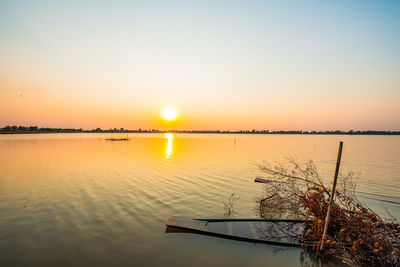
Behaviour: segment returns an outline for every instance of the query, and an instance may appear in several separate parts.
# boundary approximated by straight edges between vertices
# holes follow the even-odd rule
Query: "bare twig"
[[[234,209],[235,202],[240,198],[234,194],[236,193],[232,193],[228,198],[227,200],[222,202],[224,207],[224,215],[225,217],[229,217],[234,214],[238,214],[237,213]]]

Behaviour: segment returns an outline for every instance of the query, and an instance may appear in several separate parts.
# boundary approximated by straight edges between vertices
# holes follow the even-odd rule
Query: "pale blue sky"
[[[44,126],[92,127],[159,128],[156,118],[163,106],[172,105],[178,109],[182,119],[177,128],[194,129],[344,129],[383,129],[400,130],[400,15],[400,1],[77,1],[0,1],[0,124],[36,124]]]

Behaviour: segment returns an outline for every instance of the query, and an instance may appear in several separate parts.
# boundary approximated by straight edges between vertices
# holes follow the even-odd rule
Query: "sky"
[[[0,126],[17,125],[48,127],[152,129],[223,130],[337,130],[400,130],[400,1],[175,1],[0,1]],[[173,107],[179,112],[178,119],[168,123],[163,121],[160,114],[164,107]]]

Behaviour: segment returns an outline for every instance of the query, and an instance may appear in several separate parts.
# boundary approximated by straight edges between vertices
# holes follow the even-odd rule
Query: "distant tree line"
[[[2,128],[0,128],[0,133],[39,133],[64,132],[83,132],[82,128],[78,129],[70,128],[40,128],[36,126],[6,126]]]
[[[82,132],[97,133],[95,132],[102,133],[120,133],[135,132],[142,133],[140,132],[147,133],[153,133],[164,132],[156,129],[141,130],[143,129],[132,130],[128,130],[123,128],[114,128],[106,129],[96,128],[89,130],[85,130],[81,128],[50,128],[48,127],[40,128],[37,126],[6,126],[0,129],[0,134],[13,134],[36,133],[78,133]]]
[[[400,135],[400,131],[378,131],[374,130],[362,131],[353,131],[355,130],[345,131],[338,130],[330,131],[309,131],[297,130],[287,131],[281,130],[277,131],[261,130],[240,130],[236,131],[222,130],[193,130],[195,131],[187,130],[171,130],[168,132],[185,133],[208,133],[239,134],[293,134],[318,135],[316,134],[323,135]]]
[[[346,131],[337,130],[331,131],[304,131],[300,130],[288,131],[278,130],[280,131],[258,130],[252,129],[254,130],[240,130],[236,131],[222,130],[168,130],[168,132],[179,133],[201,133],[224,134],[284,134],[327,135],[400,135],[400,131],[377,131],[373,130],[363,131],[352,131],[354,130]],[[36,126],[6,126],[0,129],[0,133],[3,134],[44,133],[79,133],[83,132],[96,133],[155,133],[166,132],[156,129],[147,129],[143,130],[140,128],[136,130],[130,130],[122,128],[116,128],[104,129],[98,128],[87,130],[72,128],[40,128]]]

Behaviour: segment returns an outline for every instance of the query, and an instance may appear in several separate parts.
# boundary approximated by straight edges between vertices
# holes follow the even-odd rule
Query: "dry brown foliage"
[[[265,162],[257,165],[261,171],[267,174],[264,195],[258,199],[258,212],[261,217],[268,218],[294,217],[307,220],[303,238],[304,242],[313,244],[312,248],[304,246],[309,252],[325,258],[332,257],[340,257],[350,259],[354,264],[363,265],[400,266],[400,225],[394,222],[386,223],[375,213],[357,200],[355,193],[355,179],[357,175],[351,172],[344,176],[339,175],[335,201],[332,207],[331,214],[324,251],[319,251],[329,201],[330,191],[319,174],[313,160],[302,163],[290,156],[285,163],[269,164]]]

